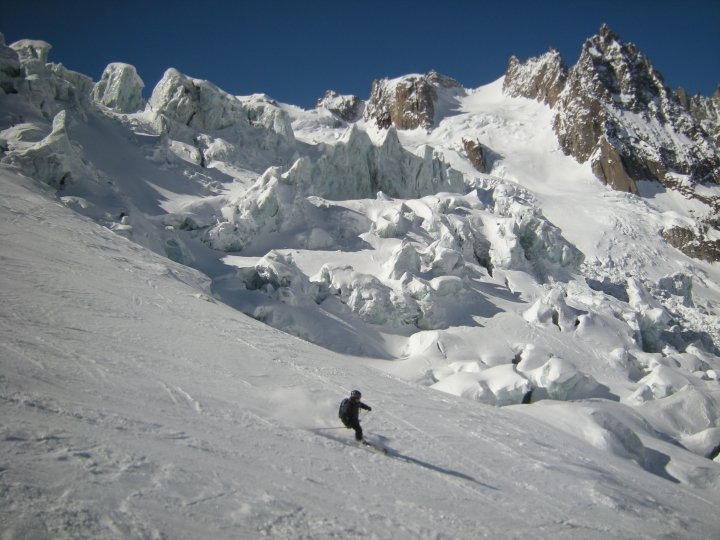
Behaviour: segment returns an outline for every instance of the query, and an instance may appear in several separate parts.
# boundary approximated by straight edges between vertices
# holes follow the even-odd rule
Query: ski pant
[[[355,438],[358,442],[359,441],[363,440],[363,432],[358,419],[354,421],[350,421],[348,426],[349,428],[354,430],[355,432]]]

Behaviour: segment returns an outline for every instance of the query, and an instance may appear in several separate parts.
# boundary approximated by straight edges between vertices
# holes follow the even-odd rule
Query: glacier
[[[357,537],[516,536],[554,522],[541,536],[572,536],[579,525],[592,537],[712,536],[720,527],[712,509],[720,500],[720,378],[720,270],[717,262],[690,257],[664,241],[663,230],[696,225],[720,190],[712,183],[692,188],[702,199],[642,181],[636,194],[616,191],[596,179],[590,158],[581,163],[564,153],[553,129],[553,106],[506,90],[502,79],[472,90],[436,73],[375,81],[373,93],[433,104],[410,125],[386,124],[395,103],[368,104],[330,92],[308,111],[261,94],[240,97],[170,67],[145,101],[143,80],[130,64],[112,63],[97,82],[49,61],[50,44],[28,39],[8,46],[0,39],[0,176],[3,192],[3,374],[0,379],[5,419],[0,467],[4,527],[11,536],[152,537],[210,533],[214,536]],[[354,380],[376,406],[365,430],[395,452],[396,464],[340,442],[331,401],[347,393]],[[358,461],[353,478],[373,494],[345,521],[335,507],[349,459]],[[468,156],[466,140],[478,141],[493,157],[481,172]],[[526,525],[497,510],[511,504],[525,513]],[[112,478],[121,482],[108,496],[98,495]],[[385,508],[395,490],[401,511]],[[657,128],[633,116],[630,127]],[[544,503],[544,490],[560,502]]]

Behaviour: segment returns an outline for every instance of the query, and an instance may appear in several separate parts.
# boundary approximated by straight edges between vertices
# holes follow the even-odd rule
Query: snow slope
[[[263,536],[286,538],[374,537],[381,538],[491,537],[602,538],[709,538],[717,535],[718,466],[665,441],[639,459],[635,436],[618,428],[618,417],[608,414],[593,434],[625,449],[630,460],[565,433],[563,425],[589,426],[584,414],[560,403],[539,404],[539,422],[523,407],[497,408],[434,391],[387,376],[356,358],[331,353],[261,324],[216,301],[207,294],[205,276],[154,254],[53,201],[50,192],[3,170],[0,215],[2,227],[2,437],[0,469],[0,524],[5,538],[47,537],[60,538],[249,538]],[[387,457],[354,445],[346,429],[336,429],[335,406],[354,384],[375,409],[363,421],[370,438],[390,449]],[[678,480],[667,462],[677,460],[693,484]]]
[[[170,68],[145,106],[133,66],[110,65],[102,86],[47,60],[47,43],[26,41],[2,49],[3,87],[14,91],[0,95],[1,364],[0,529],[4,537],[181,538],[327,537],[430,538],[521,537],[710,538],[720,532],[714,509],[720,498],[720,355],[720,266],[688,258],[662,240],[662,228],[691,223],[704,207],[651,184],[641,186],[642,197],[611,191],[559,149],[546,105],[501,94],[502,80],[476,90],[455,89],[443,97],[432,129],[380,130],[363,120],[348,123],[322,107],[308,112],[261,95],[237,97]],[[371,442],[388,449],[389,457],[355,445],[336,419],[337,403],[356,386],[375,410],[362,421]],[[490,172],[478,173],[463,153],[466,136],[490,149]]]

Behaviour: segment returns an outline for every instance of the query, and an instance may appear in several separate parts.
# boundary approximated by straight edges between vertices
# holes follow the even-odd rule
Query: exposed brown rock
[[[578,63],[569,70],[566,84],[556,103],[554,128],[563,151],[582,162],[594,156],[593,169],[601,180],[623,189],[631,187],[628,181],[653,180],[669,185],[674,175],[686,175],[691,182],[707,182],[720,183],[720,156],[715,143],[703,127],[681,103],[690,103],[685,96],[678,97],[667,88],[662,77],[633,44],[623,44],[607,26],[603,25],[599,34],[585,41]],[[630,112],[638,121],[626,121]]]
[[[507,95],[514,97],[524,97],[546,103],[552,107],[556,102],[565,85],[567,78],[567,69],[559,52],[551,49],[548,53],[538,57],[529,58],[525,63],[519,61],[515,56],[511,57],[506,71],[503,86],[503,92]]]
[[[467,138],[463,138],[462,140],[465,153],[467,157],[473,165],[479,172],[486,173],[488,172],[488,164],[483,146],[479,141]]]
[[[709,240],[705,238],[697,236],[694,231],[686,228],[676,227],[663,232],[663,236],[669,244],[691,257],[712,262],[720,261],[720,240]]]
[[[638,190],[636,182],[628,175],[623,165],[621,156],[603,135],[598,146],[597,151],[593,157],[591,163],[592,170],[596,177],[616,190],[637,194]]]
[[[433,71],[423,75],[411,75],[392,81],[385,79],[374,81],[364,115],[366,120],[374,120],[379,127],[386,129],[393,126],[401,130],[408,130],[420,127],[428,129],[433,128],[435,116],[435,104],[438,99],[438,90],[444,90],[463,87],[456,81]]]

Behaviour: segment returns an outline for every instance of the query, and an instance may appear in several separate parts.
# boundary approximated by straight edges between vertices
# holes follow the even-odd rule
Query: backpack
[[[348,398],[344,398],[340,404],[339,409],[338,415],[341,420],[346,427],[349,423],[350,402]]]

